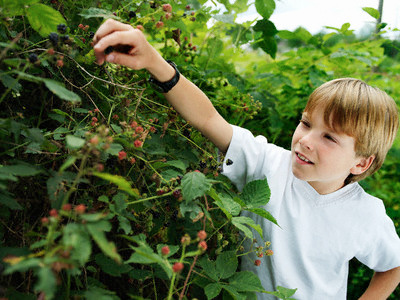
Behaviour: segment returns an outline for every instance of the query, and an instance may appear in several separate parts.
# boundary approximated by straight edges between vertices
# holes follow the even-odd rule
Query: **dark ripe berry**
[[[165,227],[169,227],[170,226],[170,222],[165,222],[164,225]]]
[[[190,131],[189,130],[185,128],[183,131],[183,135],[188,138],[190,138]]]
[[[114,51],[114,50],[113,46],[110,46],[108,47],[104,50],[105,55],[106,54],[107,55]]]
[[[180,185],[181,182],[181,178],[182,180],[183,176],[179,175],[177,177],[177,181]]]
[[[181,191],[180,190],[176,190],[173,192],[173,196],[177,199],[180,198],[181,194]]]
[[[31,53],[29,56],[29,60],[31,63],[35,63],[38,59],[38,57],[35,53]]]
[[[157,218],[161,217],[161,213],[157,211],[152,211],[153,218],[157,219]]]
[[[134,11],[130,11],[129,14],[129,18],[136,18],[136,13]]]
[[[187,14],[185,13],[183,13],[182,17],[185,18],[186,18]]]
[[[95,33],[92,31],[90,31],[89,34],[89,38],[93,38]]]
[[[66,32],[67,28],[68,27],[64,24],[60,24],[58,25],[57,26],[57,31],[60,33],[64,34]]]
[[[153,0],[151,3],[150,1],[150,7],[154,9],[158,6],[156,4]]]
[[[53,32],[51,34],[50,32],[48,39],[49,37],[49,39],[53,44],[57,44],[59,39],[59,37],[57,33]]]
[[[204,168],[208,167],[207,166],[206,162],[202,161],[200,161],[199,166],[199,167],[204,169]]]
[[[63,35],[65,36],[61,36],[61,41],[65,43],[66,42],[69,40],[69,35]]]

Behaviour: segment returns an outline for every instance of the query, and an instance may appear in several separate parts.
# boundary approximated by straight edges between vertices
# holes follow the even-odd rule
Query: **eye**
[[[300,122],[301,124],[308,128],[312,127],[311,126],[309,122],[307,120],[301,119]]]
[[[336,141],[331,135],[327,134],[324,136],[324,137],[329,140],[336,143]]]

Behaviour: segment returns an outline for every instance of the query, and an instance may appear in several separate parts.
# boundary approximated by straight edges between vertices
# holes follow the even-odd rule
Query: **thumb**
[[[122,65],[130,68],[136,70],[142,69],[144,67],[141,67],[139,63],[137,58],[131,55],[117,52],[112,52],[106,56],[105,60],[110,63]]]

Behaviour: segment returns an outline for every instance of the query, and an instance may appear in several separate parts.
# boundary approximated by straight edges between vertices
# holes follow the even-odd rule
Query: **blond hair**
[[[322,107],[324,114],[324,120],[328,127],[334,131],[347,134],[355,139],[355,153],[357,157],[362,157],[367,158],[373,155],[375,158],[370,167],[363,173],[359,175],[350,174],[345,183],[356,182],[372,174],[381,167],[390,148],[396,136],[399,125],[398,113],[398,109],[394,100],[383,91],[377,88],[371,86],[360,80],[351,78],[342,78],[327,82],[319,87],[311,94],[304,111],[311,116],[316,107]]]

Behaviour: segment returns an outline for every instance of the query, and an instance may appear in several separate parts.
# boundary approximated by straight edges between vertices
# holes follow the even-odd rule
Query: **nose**
[[[309,150],[313,150],[314,148],[313,138],[311,133],[307,133],[309,134],[306,134],[302,137],[299,140],[299,144],[303,147]]]

